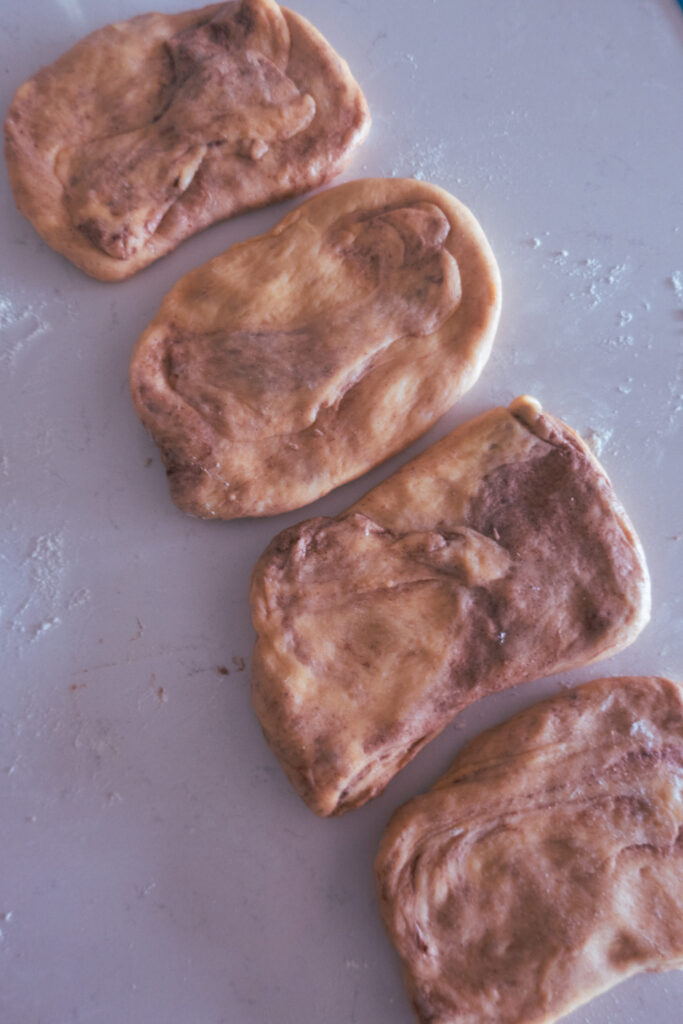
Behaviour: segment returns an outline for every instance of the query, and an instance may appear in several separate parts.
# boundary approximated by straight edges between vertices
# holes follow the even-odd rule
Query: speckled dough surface
[[[6,153],[16,203],[48,243],[88,273],[102,280],[123,279],[176,247],[185,238],[216,221],[313,188],[335,177],[368,130],[370,117],[364,97],[346,65],[308,21],[268,0],[238,0],[173,15],[147,14],[97,30],[22,85],[16,92],[5,123]]]
[[[662,971],[683,965],[683,686],[661,678],[620,677],[595,681],[529,708],[470,743],[431,791],[411,801],[394,814],[375,861],[381,913],[401,957],[410,998],[421,1024],[550,1024],[609,987],[640,971]]]
[[[408,464],[335,519],[314,518],[287,529],[273,540],[255,567],[251,592],[252,618],[258,634],[252,665],[253,702],[268,740],[300,795],[318,815],[336,814],[359,805],[380,792],[397,771],[464,707],[488,694],[525,681],[604,658],[631,642],[649,618],[649,580],[641,546],[602,468],[572,429],[543,412],[535,400],[523,398],[468,422]]]
[[[333,188],[302,204],[268,233],[240,244],[184,277],[165,298],[159,313],[137,343],[131,363],[132,394],[139,416],[160,447],[166,465],[172,498],[181,509],[198,516],[224,518],[274,514],[306,504],[371,468],[425,432],[477,378],[489,354],[499,316],[501,287],[494,257],[477,221],[463,205],[439,187],[412,180],[366,179]]]

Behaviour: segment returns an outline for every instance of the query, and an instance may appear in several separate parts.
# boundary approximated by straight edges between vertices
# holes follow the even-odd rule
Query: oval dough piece
[[[258,635],[252,666],[252,699],[267,739],[301,797],[319,815],[339,814],[376,796],[396,773],[464,707],[485,696],[521,682],[602,659],[631,643],[650,617],[649,579],[641,546],[602,468],[572,429],[542,411],[537,401],[525,397],[466,423],[406,465],[336,518],[313,518],[285,530],[273,540],[254,568],[251,592],[252,619]]]
[[[304,505],[370,469],[427,430],[478,377],[492,345],[500,307],[500,284],[494,257],[478,224],[466,208],[441,188],[415,180],[367,179],[340,186],[307,201],[266,234],[237,245],[178,281],[136,346],[131,363],[131,391],[140,418],[161,448],[173,499],[180,509],[198,516],[224,518],[271,515]]]
[[[403,962],[406,985],[417,1017],[424,1024],[549,1024],[638,971],[664,971],[683,965],[683,686],[665,679],[645,677],[599,679],[529,708],[468,744],[436,787],[396,811],[384,836],[375,864],[382,917]]]
[[[173,15],[147,14],[97,30],[18,88],[5,123],[6,155],[17,206],[51,246],[99,280],[121,280],[174,249],[182,240],[214,222],[308,190],[338,175],[370,127],[367,103],[345,64],[309,22],[269,0],[237,0]]]

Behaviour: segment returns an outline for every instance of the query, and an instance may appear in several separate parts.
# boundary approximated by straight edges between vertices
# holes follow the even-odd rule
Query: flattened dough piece
[[[434,1024],[549,1024],[632,974],[683,966],[683,686],[662,678],[624,677],[598,680],[530,708],[479,737],[462,751],[446,774],[430,792],[409,802],[394,815],[379,848],[376,871],[382,917],[403,961],[409,995],[420,1022]]]
[[[336,518],[314,518],[285,530],[273,540],[254,569],[251,593],[252,618],[258,634],[252,669],[253,702],[267,739],[302,798],[319,815],[337,814],[366,802],[463,708],[486,695],[521,682],[604,658],[632,642],[649,617],[649,581],[642,548],[602,468],[574,432],[526,396],[468,422],[417,457]]]
[[[147,14],[97,30],[18,88],[5,123],[6,153],[16,203],[46,241],[86,272],[102,280],[121,280],[174,249],[182,240],[214,222],[311,189],[338,175],[369,127],[367,103],[345,64],[309,22],[269,0],[237,0],[173,15]]]
[[[477,222],[465,207],[439,187],[413,180],[368,179],[333,188],[307,201],[266,234],[240,244],[181,279],[164,300],[159,313],[138,342],[131,361],[131,392],[140,418],[161,448],[173,500],[184,511],[202,517],[228,518],[274,514],[306,504],[374,466],[418,437],[477,379],[490,351],[499,315],[500,287],[495,259]]]

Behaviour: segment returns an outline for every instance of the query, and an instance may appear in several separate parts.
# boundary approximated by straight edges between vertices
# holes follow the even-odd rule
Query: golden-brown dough
[[[17,90],[5,124],[6,154],[17,205],[50,245],[88,273],[102,280],[121,280],[175,248],[183,239],[220,219],[309,190],[337,175],[370,126],[366,102],[347,66],[308,22],[270,0],[236,0],[174,15],[148,14],[105,27],[89,35],[51,65],[42,69]]]
[[[410,999],[420,1022],[430,1024],[549,1024],[634,973],[683,967],[683,687],[664,678],[626,677],[598,680],[531,707],[467,745],[432,791],[409,802],[394,815],[379,848],[376,871],[382,917],[401,957]]]
[[[266,234],[240,244],[182,278],[165,299],[158,314],[138,342],[131,363],[132,392],[138,414],[162,450],[173,500],[182,510],[201,517],[231,518],[274,514],[306,504],[374,466],[418,437],[476,380],[488,356],[499,316],[500,290],[497,267],[484,235],[469,211],[441,188],[415,180],[367,179],[332,188],[301,205]]]
[[[649,619],[649,581],[642,548],[602,468],[572,429],[543,412],[535,400],[523,398],[468,422],[413,460],[336,518],[313,518],[283,531],[272,542],[254,568],[251,593],[252,616],[258,636],[252,666],[253,702],[268,740],[300,795],[317,814],[337,814],[366,802],[464,707],[488,694],[524,681],[607,657],[631,642]]]

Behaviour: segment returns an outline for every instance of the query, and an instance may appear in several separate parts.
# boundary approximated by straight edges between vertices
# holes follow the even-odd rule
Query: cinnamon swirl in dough
[[[173,500],[181,509],[197,516],[223,518],[271,515],[306,504],[371,468],[421,435],[475,381],[488,357],[499,315],[500,293],[497,267],[484,235],[469,211],[441,188],[415,180],[369,179],[332,188],[301,205],[266,234],[240,244],[181,279],[164,300],[159,313],[137,343],[131,366],[132,394],[140,418],[161,448]]]
[[[642,548],[603,470],[576,434],[527,397],[464,424],[409,463],[336,518],[314,518],[285,530],[273,540],[254,569],[251,594],[252,616],[258,635],[252,667],[253,702],[268,740],[300,795],[318,815],[332,815],[360,805],[381,791],[397,771],[463,708],[488,694],[525,681],[604,658],[632,642],[649,617],[649,583]]]
[[[375,866],[382,916],[401,957],[409,994],[419,1021],[427,1024],[549,1024],[634,973],[683,967],[683,686],[665,679],[624,677],[597,680],[530,708],[470,743],[431,791],[409,802],[394,815],[380,846]]]
[[[176,247],[184,239],[216,221],[306,191],[335,177],[367,132],[370,120],[364,97],[345,64],[309,22],[269,0],[236,0],[174,15],[147,14],[97,30],[18,88],[5,123],[7,160],[17,205],[51,246],[101,281],[123,279]]]

